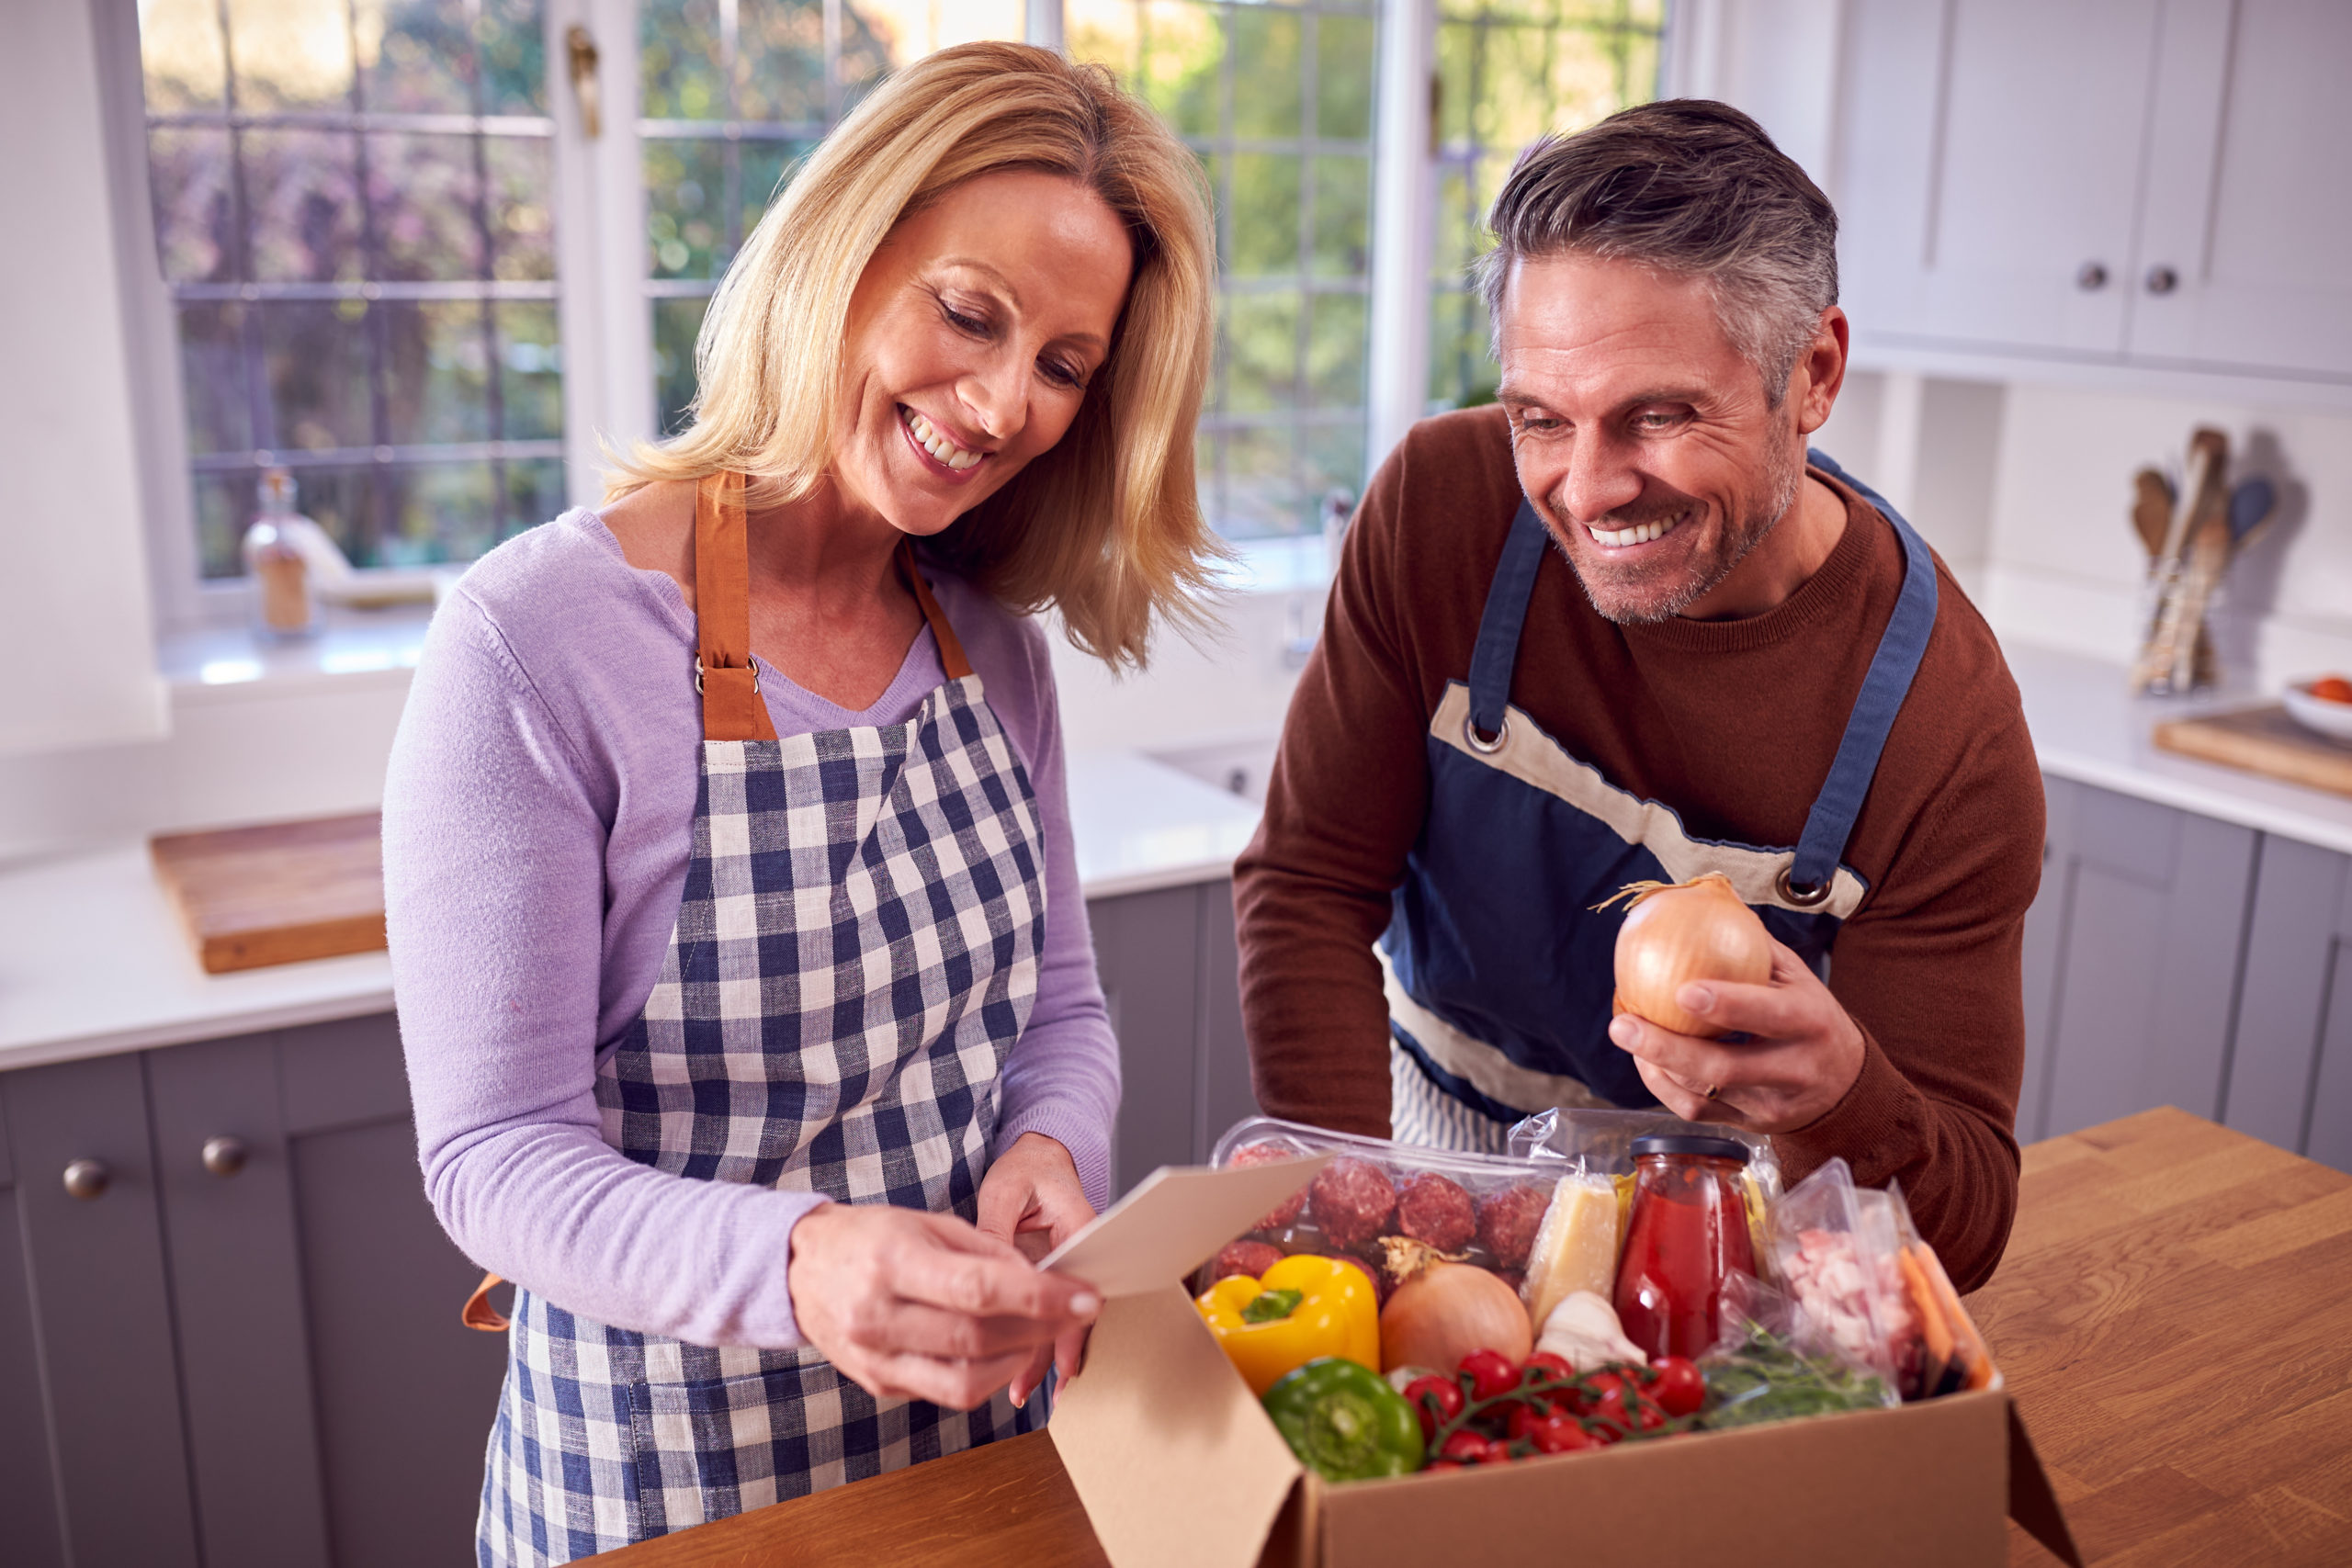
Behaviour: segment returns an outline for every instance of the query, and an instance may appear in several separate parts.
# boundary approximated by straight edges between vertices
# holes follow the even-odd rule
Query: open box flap
[[[1091,1333],[1084,1371],[1057,1392],[1048,1429],[1101,1544],[1114,1568],[1252,1568],[1288,1496],[1304,1472],[1180,1287],[1167,1283],[1157,1291],[1109,1298]]]
[[[1327,1153],[1224,1169],[1162,1167],[1046,1258],[1039,1268],[1087,1281],[1108,1299],[1157,1291],[1178,1281],[1303,1187],[1334,1156]]]
[[[2083,1562],[2046,1473],[2012,1399],[2007,1415],[2009,1495],[2008,1516],[2070,1568],[2083,1568]]]

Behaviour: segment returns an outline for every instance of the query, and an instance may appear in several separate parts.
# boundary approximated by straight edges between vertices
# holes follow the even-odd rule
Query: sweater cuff
[[[742,1289],[743,1314],[727,1342],[749,1345],[769,1350],[797,1350],[808,1343],[798,1326],[789,1285],[793,1235],[802,1218],[834,1201],[820,1193],[776,1190],[764,1195],[769,1201],[757,1207],[759,1227],[766,1231],[779,1210],[784,1219],[783,1266],[766,1280],[721,1280],[718,1290]],[[729,1246],[727,1255],[745,1259],[775,1258],[768,1246]],[[763,1263],[756,1266],[763,1272],[773,1265]]]
[[[1804,1129],[1772,1136],[1790,1186],[1834,1156],[1845,1157],[1859,1186],[1876,1187],[1917,1161],[1928,1143],[1929,1106],[1925,1097],[1883,1052],[1868,1030],[1862,1029],[1865,1054],[1860,1072],[1841,1100],[1826,1114]]]
[[[1069,1100],[1046,1099],[1025,1105],[1001,1122],[991,1151],[991,1160],[1002,1156],[1023,1134],[1035,1132],[1060,1144],[1069,1155],[1086,1197],[1098,1213],[1108,1206],[1111,1199],[1109,1132],[1083,1107]]]

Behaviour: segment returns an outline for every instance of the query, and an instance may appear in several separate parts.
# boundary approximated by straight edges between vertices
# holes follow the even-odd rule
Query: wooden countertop
[[[2164,1109],[2028,1147],[2019,1217],[1999,1277],[1972,1300],[2089,1563],[2334,1565],[2352,1560],[2352,1178],[2179,1111]],[[619,1568],[742,1568],[756,1562],[1093,1568],[1104,1560],[1048,1437],[1040,1433],[633,1546],[594,1560]],[[2044,1565],[2055,1560],[2012,1525],[2010,1562]]]

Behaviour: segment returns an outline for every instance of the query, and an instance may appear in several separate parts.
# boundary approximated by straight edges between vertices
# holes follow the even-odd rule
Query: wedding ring
[[[1703,1098],[1709,1100],[1714,1100],[1719,1097],[1720,1085],[1710,1085],[1702,1091]]]

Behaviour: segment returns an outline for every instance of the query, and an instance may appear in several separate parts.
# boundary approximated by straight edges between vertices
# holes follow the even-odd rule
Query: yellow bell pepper
[[[1237,1275],[1222,1279],[1195,1301],[1215,1337],[1256,1395],[1261,1395],[1284,1374],[1318,1357],[1340,1357],[1380,1371],[1378,1303],[1373,1282],[1361,1267],[1337,1258],[1302,1254],[1284,1258],[1258,1279]],[[1251,1303],[1270,1292],[1297,1292],[1300,1299],[1286,1314],[1253,1323],[1245,1315]]]

